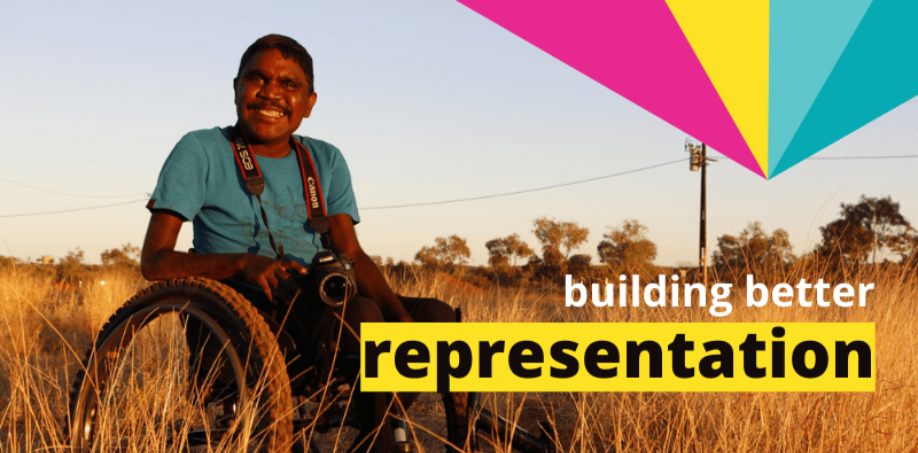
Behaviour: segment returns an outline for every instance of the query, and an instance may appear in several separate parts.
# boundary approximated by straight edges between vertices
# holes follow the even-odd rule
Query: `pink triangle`
[[[565,2],[542,0],[458,0],[463,4],[648,111],[763,177],[762,171],[664,0],[572,0]]]

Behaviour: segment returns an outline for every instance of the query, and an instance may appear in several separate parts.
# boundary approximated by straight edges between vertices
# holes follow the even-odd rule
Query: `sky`
[[[700,174],[682,162],[645,171],[547,190],[484,200],[395,209],[374,209],[388,206],[443,201],[511,192],[600,177],[687,158],[683,148],[687,135],[453,0],[314,2],[273,1],[257,2],[79,2],[6,0],[0,3],[0,62],[0,137],[0,255],[34,259],[47,254],[60,258],[80,246],[90,263],[100,263],[100,252],[126,244],[142,245],[149,214],[144,205],[170,150],[186,132],[235,123],[232,84],[243,50],[255,40],[268,33],[281,33],[300,41],[314,57],[318,104],[297,133],[326,140],[342,150],[351,171],[361,219],[356,231],[367,253],[409,262],[421,247],[434,244],[435,237],[457,235],[466,239],[472,253],[470,264],[487,265],[486,241],[516,233],[537,249],[532,221],[544,215],[590,228],[589,243],[575,253],[595,254],[603,233],[627,219],[639,219],[657,245],[659,266],[697,262]],[[785,228],[798,255],[818,243],[819,227],[838,217],[840,203],[855,203],[861,195],[893,197],[907,219],[918,223],[917,159],[867,160],[808,160],[767,182],[726,158],[708,168],[708,243],[713,251],[718,235],[739,233],[750,221],[761,221],[766,230]],[[913,99],[820,152],[815,157],[918,155],[918,103]],[[177,249],[191,247],[191,226],[184,225]],[[109,205],[118,206],[46,215],[10,216]]]

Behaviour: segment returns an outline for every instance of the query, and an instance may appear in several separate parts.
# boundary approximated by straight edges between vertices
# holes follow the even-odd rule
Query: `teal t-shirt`
[[[227,135],[228,127],[190,132],[179,141],[164,164],[149,206],[151,210],[170,210],[193,222],[193,246],[198,253],[250,253],[275,258],[256,198],[246,188]],[[275,242],[283,245],[287,258],[308,266],[321,246],[320,237],[309,225],[302,175],[293,149],[283,158],[256,157],[265,181],[265,188],[261,198]],[[295,136],[305,146],[312,156],[328,215],[347,214],[358,224],[359,218],[348,167],[339,150],[326,142],[307,137]]]

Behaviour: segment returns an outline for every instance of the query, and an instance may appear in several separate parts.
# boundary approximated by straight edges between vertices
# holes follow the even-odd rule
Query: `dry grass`
[[[877,389],[875,393],[607,393],[485,394],[485,404],[528,429],[534,429],[537,418],[551,419],[558,434],[558,448],[565,452],[918,452],[918,322],[911,305],[918,299],[918,279],[900,274],[879,273],[859,279],[877,284],[865,308],[745,308],[744,291],[733,290],[733,313],[725,318],[713,318],[702,308],[565,308],[560,296],[522,289],[496,289],[482,293],[459,292],[421,274],[394,283],[400,293],[422,296],[436,296],[464,309],[466,322],[876,322]],[[106,286],[92,285],[81,291],[55,290],[50,279],[7,268],[0,277],[0,451],[64,451],[68,392],[79,366],[79,359],[109,314],[145,284],[130,274],[105,276]],[[124,417],[135,418],[136,434],[124,451],[178,451],[178,446],[166,448],[165,433],[151,433],[151,412],[161,412],[162,404],[156,395],[139,395],[134,401],[144,401]],[[432,398],[423,398],[409,414],[419,433],[422,426],[439,432],[439,407]],[[506,451],[507,446],[500,443],[483,446],[485,450]],[[212,451],[236,451],[238,446],[224,445]],[[790,281],[812,276],[799,272]],[[193,404],[175,410],[195,411]],[[421,448],[434,449],[430,439]],[[339,448],[348,444],[337,438]]]
[[[0,451],[59,450],[64,443],[69,387],[75,378],[83,352],[88,348],[94,335],[113,311],[139,288],[143,283],[129,274],[119,273],[100,276],[106,280],[106,285],[89,285],[83,290],[76,291],[55,286],[51,277],[29,272],[25,269],[6,268],[0,278],[0,386]]]

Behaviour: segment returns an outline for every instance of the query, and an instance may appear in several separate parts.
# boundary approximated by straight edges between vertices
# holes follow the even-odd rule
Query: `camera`
[[[341,306],[357,293],[356,279],[353,267],[353,263],[346,254],[336,255],[331,250],[322,250],[317,253],[312,262],[306,275],[296,278],[298,285],[302,290],[304,294],[312,299],[316,296],[327,305],[334,308]]]

